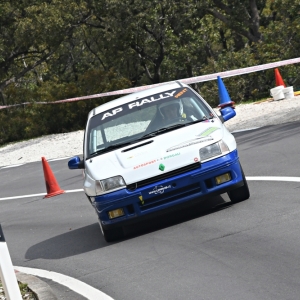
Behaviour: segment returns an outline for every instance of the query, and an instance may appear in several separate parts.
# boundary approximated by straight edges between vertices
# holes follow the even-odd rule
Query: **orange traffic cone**
[[[278,69],[277,67],[275,70],[275,76],[276,86],[281,86],[281,85],[285,87],[286,87],[286,86],[282,78]]]
[[[65,193],[65,191],[60,189],[60,188],[49,165],[45,157],[42,157],[42,162],[45,180],[47,192],[47,195],[43,198],[48,198],[54,196],[64,193]]]

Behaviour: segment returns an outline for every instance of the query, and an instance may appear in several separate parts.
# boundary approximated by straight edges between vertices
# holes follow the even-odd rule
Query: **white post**
[[[17,280],[12,263],[11,259],[2,229],[1,224],[0,225],[0,277],[4,288],[5,294],[7,300],[22,300],[21,292],[20,291]]]

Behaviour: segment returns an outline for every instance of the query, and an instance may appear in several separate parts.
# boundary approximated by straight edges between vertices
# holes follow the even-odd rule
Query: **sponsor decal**
[[[142,196],[139,196],[139,200],[141,201],[142,205],[144,205],[144,201]]]
[[[161,186],[155,186],[152,191],[149,192],[149,196],[151,194],[155,194],[155,195],[159,194],[163,194],[166,189],[169,189],[173,187],[171,185],[165,186],[159,185]]]
[[[135,154],[130,156],[125,159],[129,159],[127,160],[134,158],[135,158],[139,156],[141,156],[147,153],[148,152],[145,151],[136,153]]]
[[[180,155],[180,152],[178,152],[173,154],[172,154],[164,157],[164,160],[167,159]]]
[[[190,146],[195,144],[202,143],[204,142],[213,140],[213,138],[209,137],[206,138],[202,137],[200,138],[198,138],[191,140],[185,142],[172,147],[167,149],[166,151],[169,152],[182,148]]]
[[[160,164],[159,166],[159,170],[164,171],[165,167],[163,164]]]
[[[154,160],[143,163],[134,167],[133,169],[137,169],[154,163],[157,162],[169,159],[180,155],[180,152],[179,152],[169,155],[159,158],[155,159]],[[164,166],[162,167],[166,167],[162,164],[160,164]]]
[[[153,161],[149,161],[145,163],[143,163],[139,165],[134,167],[134,169],[138,169],[138,168],[147,166],[148,165],[152,164],[156,162],[156,160],[151,160]]]
[[[208,136],[215,131],[219,129],[219,127],[211,127],[207,129],[198,135],[196,135],[202,137],[206,137]]]

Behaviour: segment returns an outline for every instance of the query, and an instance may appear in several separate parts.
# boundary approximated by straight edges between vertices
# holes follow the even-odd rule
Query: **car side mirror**
[[[235,109],[229,106],[225,107],[220,110],[221,114],[221,118],[222,122],[225,122],[232,118],[236,115],[236,113]]]
[[[80,160],[80,157],[78,156],[76,156],[72,158],[68,161],[68,168],[71,169],[84,169],[84,160]]]

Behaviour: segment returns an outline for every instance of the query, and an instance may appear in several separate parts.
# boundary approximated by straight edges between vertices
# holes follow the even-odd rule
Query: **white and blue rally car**
[[[84,179],[84,191],[97,214],[102,234],[107,242],[123,236],[123,226],[131,222],[136,222],[142,218],[151,217],[174,207],[199,201],[205,197],[227,193],[232,203],[248,199],[250,195],[246,179],[239,160],[235,138],[227,129],[223,123],[235,115],[234,109],[226,105],[220,109],[221,115],[217,115],[204,99],[186,84],[177,81],[125,96],[96,107],[89,113],[84,138],[83,159],[77,156],[70,159],[68,165],[70,169],[83,169]]]

